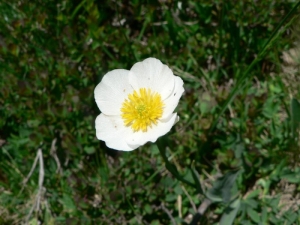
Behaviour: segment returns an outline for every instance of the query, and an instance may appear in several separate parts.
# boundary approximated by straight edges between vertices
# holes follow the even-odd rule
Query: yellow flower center
[[[132,92],[134,93],[128,95],[127,99],[123,103],[121,109],[121,116],[124,122],[125,126],[130,126],[135,132],[140,131],[146,132],[148,127],[152,127],[153,124],[157,124],[158,119],[160,119],[162,115],[163,111],[163,107],[164,105],[161,99],[160,94],[151,91],[151,89],[141,88],[137,91]]]

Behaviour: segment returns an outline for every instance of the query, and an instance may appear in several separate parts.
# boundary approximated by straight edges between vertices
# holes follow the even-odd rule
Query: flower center
[[[151,91],[151,89],[141,88],[137,91],[132,92],[134,93],[128,95],[127,99],[122,103],[121,112],[121,116],[124,122],[125,126],[130,126],[135,132],[141,130],[146,133],[148,127],[152,127],[153,124],[157,124],[158,119],[162,117],[164,103],[162,102],[160,94]]]

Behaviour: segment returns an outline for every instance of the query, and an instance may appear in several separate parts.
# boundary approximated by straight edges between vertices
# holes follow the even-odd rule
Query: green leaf
[[[204,192],[204,191],[201,184],[200,179],[200,177],[198,173],[194,167],[193,163],[190,170],[195,183],[196,187],[198,193],[203,194]]]
[[[251,208],[249,206],[247,209],[247,213],[250,218],[256,223],[259,224],[260,220],[260,217],[258,213]]]
[[[215,181],[212,188],[208,190],[206,194],[209,199],[214,202],[222,202],[227,203],[231,200],[232,194],[232,188],[235,183],[235,181],[240,171],[231,171],[219,178]]]
[[[246,198],[245,203],[252,208],[256,208],[258,206],[258,202],[256,200],[252,199],[247,199]]]
[[[151,214],[153,211],[152,207],[150,206],[152,205],[147,204],[144,206],[144,210],[146,214]]]
[[[85,148],[84,146],[84,150],[87,154],[91,154],[95,153],[95,147],[93,146],[86,146]]]
[[[38,225],[39,222],[38,221],[36,218],[34,218],[30,220],[29,223],[31,225]]]
[[[289,211],[287,211],[284,216],[286,219],[285,218],[286,222],[290,222],[286,224],[295,224],[296,220],[299,219],[299,215],[298,215],[291,210]],[[298,224],[297,222],[296,224]]]
[[[226,208],[223,213],[220,221],[220,225],[229,225],[233,224],[234,219],[235,219],[240,207],[240,203],[241,203],[239,198],[235,200],[227,207]]]
[[[63,194],[63,199],[62,197],[61,202],[64,208],[64,211],[69,212],[69,213],[74,212],[76,211],[76,207],[74,202],[72,198],[68,195],[67,194]]]
[[[249,192],[251,193],[247,195],[246,199],[249,199],[257,197],[260,193],[260,190],[256,189],[258,190],[255,190],[251,192]]]
[[[281,176],[281,179],[284,179],[291,183],[296,183],[296,184],[300,182],[300,175],[298,174],[292,173],[290,174],[285,174]]]
[[[194,188],[196,188],[195,184],[191,183],[190,181],[185,179],[184,177],[180,175],[175,165],[172,164],[168,159],[166,155],[164,144],[161,138],[157,142],[157,148],[158,148],[161,155],[165,163],[166,168],[175,178],[184,183]]]
[[[267,207],[263,207],[262,209],[262,213],[261,216],[262,214],[261,218],[262,216],[261,220],[263,224],[267,224],[268,218],[268,214]]]

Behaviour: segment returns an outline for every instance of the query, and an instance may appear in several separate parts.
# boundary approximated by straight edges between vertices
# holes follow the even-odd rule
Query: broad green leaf
[[[249,206],[247,209],[247,213],[250,218],[256,223],[259,224],[260,220],[260,217],[258,213],[251,208]]]
[[[214,202],[222,202],[227,203],[231,200],[232,196],[232,188],[235,183],[235,181],[240,171],[231,171],[226,174],[215,181],[212,188],[208,190],[206,194],[208,198]]]
[[[152,207],[150,206],[152,205],[147,204],[144,206],[144,210],[146,214],[151,214],[153,211]]]
[[[289,210],[289,212],[288,210],[284,216],[286,219],[285,219],[287,223],[288,224],[293,225],[291,224],[295,224],[296,220],[300,218],[299,217],[295,212],[292,211],[294,210]]]
[[[258,206],[258,202],[254,199],[247,199],[246,198],[245,203],[251,207],[252,208],[256,208]]]
[[[72,213],[72,212],[76,211],[76,207],[74,202],[72,198],[70,198],[72,197],[66,194],[63,194],[63,199],[62,197],[61,202],[63,206],[65,211],[68,212]]]
[[[293,173],[289,174],[285,174],[281,176],[281,179],[286,179],[288,182],[293,183],[300,183],[300,175],[298,174]]]
[[[235,219],[240,207],[240,203],[241,203],[239,198],[235,200],[234,200],[229,206],[225,208],[224,213],[223,213],[220,221],[220,225],[232,225],[234,220]]]
[[[261,216],[262,214],[261,218],[262,216],[261,220],[263,224],[267,224],[268,218],[268,214],[267,207],[263,207],[262,210]]]
[[[255,190],[251,192],[249,192],[251,193],[247,195],[246,199],[249,199],[257,197],[260,193],[260,190],[256,189],[258,190]]]

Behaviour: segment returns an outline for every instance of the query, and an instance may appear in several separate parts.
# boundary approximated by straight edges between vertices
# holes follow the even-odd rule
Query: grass
[[[219,1],[118,1],[66,1],[5,1],[0,3],[0,188],[0,225],[15,224],[141,224],[299,224],[299,183],[299,114],[300,110],[299,58],[298,1],[238,1],[234,3]],[[176,109],[181,119],[167,136],[161,137],[156,144],[148,144],[133,152],[121,152],[109,149],[95,137],[94,121],[99,112],[94,100],[93,91],[105,73],[116,68],[130,69],[133,64],[149,57],[155,57],[171,67],[175,74],[184,80],[185,93]]]

